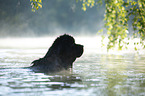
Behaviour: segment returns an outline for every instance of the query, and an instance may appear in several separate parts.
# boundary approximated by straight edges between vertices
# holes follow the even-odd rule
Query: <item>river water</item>
[[[12,38],[0,39],[0,96],[145,96],[145,53],[143,49],[137,52],[132,49],[125,51],[111,51],[107,53],[106,50],[102,49],[100,43],[97,43],[98,39],[94,38],[76,38],[76,42],[83,44],[85,49],[83,56],[79,58],[74,62],[73,69],[70,71],[64,71],[56,73],[47,74],[43,73],[36,73],[28,69],[24,69],[23,67],[29,67],[32,61],[39,58],[44,56],[50,46],[55,38],[51,37],[51,38],[46,37],[44,38]],[[95,43],[92,42],[96,42],[96,45]]]

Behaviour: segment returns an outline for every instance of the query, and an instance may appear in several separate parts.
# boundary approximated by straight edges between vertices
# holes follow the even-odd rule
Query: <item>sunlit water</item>
[[[144,49],[137,52],[133,51],[133,48],[129,50],[121,51],[110,51],[108,54],[105,49],[101,48],[100,40],[96,37],[90,38],[76,38],[76,42],[84,45],[85,50],[83,56],[75,61],[72,71],[63,71],[58,73],[48,74],[40,73],[36,73],[28,69],[21,68],[26,67],[30,66],[30,65],[33,60],[44,56],[50,46],[55,38],[51,37],[51,38],[46,37],[44,38],[25,38],[9,39],[11,38],[4,39],[0,39],[0,96],[58,96],[145,96],[145,58]]]

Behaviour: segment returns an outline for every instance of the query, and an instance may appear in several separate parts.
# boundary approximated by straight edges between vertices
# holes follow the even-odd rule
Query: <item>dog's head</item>
[[[54,55],[55,54],[62,62],[61,66],[62,65],[64,68],[68,69],[66,68],[72,67],[72,63],[76,60],[76,58],[80,57],[83,53],[83,45],[77,44],[75,44],[75,41],[73,37],[69,35],[65,34],[61,36],[56,39],[50,48],[48,52],[45,56],[45,57]]]

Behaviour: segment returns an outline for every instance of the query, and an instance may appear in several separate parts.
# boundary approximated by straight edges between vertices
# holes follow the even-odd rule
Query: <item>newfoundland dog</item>
[[[65,34],[57,38],[49,49],[48,51],[44,57],[37,60],[34,60],[32,63],[31,69],[34,71],[45,72],[57,72],[65,69],[66,70],[73,67],[72,66],[72,65],[75,60],[83,54],[83,45],[77,44],[75,44],[75,41],[73,37],[69,35]]]

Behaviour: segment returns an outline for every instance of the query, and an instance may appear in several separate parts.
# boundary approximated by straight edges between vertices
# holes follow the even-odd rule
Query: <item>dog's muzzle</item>
[[[76,49],[76,57],[80,57],[83,53],[84,50],[83,45],[81,45],[77,44]]]

